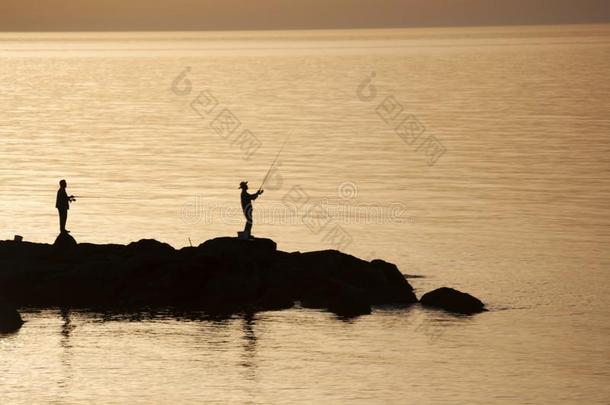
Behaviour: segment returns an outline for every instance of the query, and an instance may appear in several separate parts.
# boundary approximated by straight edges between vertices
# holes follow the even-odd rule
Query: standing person
[[[256,199],[260,195],[265,191],[263,190],[258,190],[255,194],[251,194],[247,193],[248,187],[247,181],[242,181],[239,186],[241,189],[241,202],[243,213],[246,218],[246,222],[244,230],[244,234],[250,239],[252,239],[251,231],[253,223],[252,213],[253,213],[252,201]]]
[[[69,231],[65,229],[67,219],[67,215],[69,207],[69,203],[77,200],[72,195],[68,196],[66,190],[67,184],[65,180],[60,180],[59,185],[61,186],[57,192],[56,203],[56,207],[59,213],[60,233],[69,233]]]

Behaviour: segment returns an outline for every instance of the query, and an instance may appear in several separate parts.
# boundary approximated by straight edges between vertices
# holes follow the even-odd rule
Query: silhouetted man
[[[72,195],[68,196],[66,190],[67,184],[65,180],[61,180],[59,183],[60,187],[57,192],[56,203],[56,207],[59,213],[60,231],[62,233],[68,233],[69,231],[65,229],[67,219],[67,215],[69,207],[69,203],[77,200]]]
[[[239,186],[241,189],[241,203],[243,212],[246,218],[246,222],[244,232],[249,238],[253,238],[251,234],[252,225],[253,225],[252,215],[253,211],[252,202],[254,200],[263,193],[263,190],[258,190],[255,194],[250,194],[247,192],[248,188],[247,181],[242,181]]]

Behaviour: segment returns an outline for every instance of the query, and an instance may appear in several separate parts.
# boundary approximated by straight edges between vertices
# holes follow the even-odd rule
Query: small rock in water
[[[470,294],[461,292],[452,288],[443,287],[427,293],[422,296],[420,300],[420,303],[425,306],[436,307],[444,309],[448,311],[464,314],[472,314],[485,311],[484,303]]]

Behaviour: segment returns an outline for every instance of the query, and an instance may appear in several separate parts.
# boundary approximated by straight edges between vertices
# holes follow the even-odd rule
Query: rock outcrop
[[[427,293],[422,296],[420,300],[421,305],[440,308],[452,312],[463,314],[472,314],[485,311],[484,304],[478,299],[470,294],[461,292],[452,288],[443,287]]]
[[[62,231],[57,237],[53,245],[56,251],[68,251],[72,250],[76,248],[77,244],[76,240],[68,233]]]
[[[247,310],[283,309],[292,307],[295,302],[301,302],[303,306],[323,308],[345,316],[350,316],[370,313],[372,304],[410,304],[418,301],[411,286],[395,265],[380,260],[366,261],[335,250],[302,253],[278,251],[275,242],[269,239],[240,240],[224,237],[209,240],[196,247],[187,247],[177,250],[167,244],[147,239],[125,245],[77,243],[69,234],[62,234],[53,245],[8,241],[0,241],[0,296],[20,306],[41,307],[57,306],[86,308],[133,309],[171,307],[226,313]]]

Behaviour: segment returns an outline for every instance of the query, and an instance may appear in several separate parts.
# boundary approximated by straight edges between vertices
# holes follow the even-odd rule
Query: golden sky
[[[610,0],[0,0],[0,31],[138,30],[302,29],[309,28],[353,28],[476,25],[539,24],[554,24],[590,22],[610,22]]]

